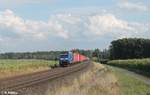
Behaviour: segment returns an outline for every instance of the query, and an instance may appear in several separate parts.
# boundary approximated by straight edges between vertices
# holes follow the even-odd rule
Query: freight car
[[[60,54],[59,59],[59,65],[65,67],[63,66],[67,66],[71,64],[77,63],[88,60],[89,58],[85,56],[78,53],[74,53],[69,51],[70,52],[67,52]]]

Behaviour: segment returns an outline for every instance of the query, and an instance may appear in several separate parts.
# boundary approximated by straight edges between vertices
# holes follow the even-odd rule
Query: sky
[[[68,50],[76,48],[85,49],[90,49],[97,48],[104,49],[109,47],[111,41],[122,38],[134,37],[139,38],[150,38],[150,0],[0,0],[0,53],[9,52],[26,52],[39,51],[62,50]]]

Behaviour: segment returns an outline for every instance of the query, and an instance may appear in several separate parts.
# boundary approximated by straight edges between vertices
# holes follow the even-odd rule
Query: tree
[[[150,39],[134,38],[123,38],[125,39],[121,39],[115,40],[111,42],[110,51],[110,58],[113,59],[122,59],[137,58],[141,58],[150,57],[150,48],[149,50],[150,46]]]

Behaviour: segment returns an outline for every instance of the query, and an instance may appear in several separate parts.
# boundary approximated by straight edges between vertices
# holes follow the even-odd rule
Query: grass
[[[0,78],[7,77],[15,75],[28,73],[33,72],[39,71],[41,70],[48,69],[55,64],[57,63],[55,61],[41,60],[33,60],[35,59],[31,60],[24,60],[26,59],[20,60],[9,60],[3,59],[1,60],[0,61]]]
[[[114,69],[116,68],[109,68],[112,72],[112,73],[116,74],[115,75],[118,79],[119,86],[121,90],[123,95],[150,95],[150,85],[147,85],[142,82],[143,81],[138,80],[131,76],[124,74],[126,73],[119,72],[121,71]]]
[[[146,76],[150,77],[150,58],[145,58],[143,59],[135,59],[121,60],[113,60],[108,62],[109,66],[110,65],[116,66],[128,69],[134,71],[138,73],[140,73]]]
[[[56,84],[55,81],[53,84],[49,84],[50,87],[49,88],[48,95],[120,95],[119,89],[118,87],[116,78],[113,75],[106,71],[102,71],[102,69],[106,68],[104,66],[100,64],[94,63],[94,66],[89,69],[89,70],[76,75],[77,74],[73,74],[60,79],[61,80],[56,80]]]

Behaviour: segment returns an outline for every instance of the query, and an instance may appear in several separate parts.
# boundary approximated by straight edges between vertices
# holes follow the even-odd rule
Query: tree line
[[[59,55],[64,52],[67,52],[65,51],[38,51],[36,52],[28,52],[20,53],[22,52],[18,53],[6,53],[0,54],[0,59],[37,59],[52,60],[58,60]],[[77,52],[90,58],[96,57],[101,58],[106,58],[106,53],[102,51],[99,49],[88,50],[80,49],[74,49],[70,51]]]
[[[150,57],[150,39],[136,38],[122,38],[124,39],[120,39],[112,41],[110,46],[109,49],[105,49],[103,50],[96,48],[98,49],[91,49],[87,50],[81,49],[75,49],[71,50],[71,51],[80,53],[92,59],[93,58],[94,58],[98,61],[100,61],[104,59],[125,59],[142,58],[146,58]],[[58,60],[59,55],[65,51],[39,51],[37,52],[33,52],[15,53],[6,53],[0,54],[0,59],[37,59],[54,60]]]
[[[125,38],[121,39],[115,40],[111,42],[110,51],[110,59],[126,59],[141,58],[146,58],[150,57],[150,39],[136,38]]]
[[[18,53],[6,53],[0,54],[0,59],[40,59],[51,60],[55,60],[62,51],[40,51],[36,52],[28,52],[20,53],[22,52]]]

